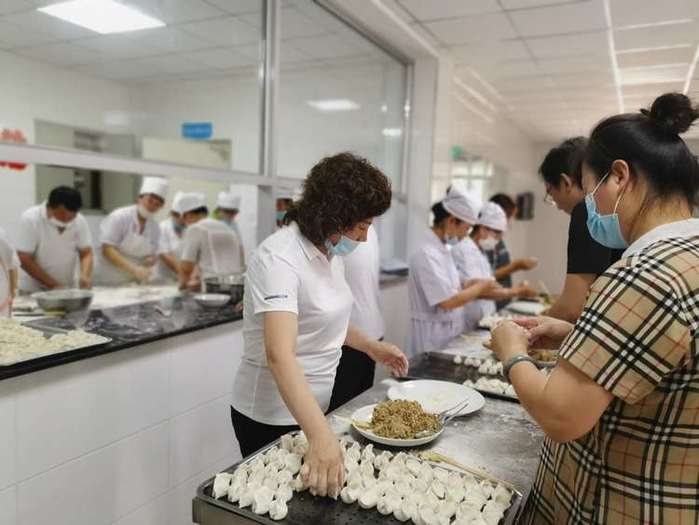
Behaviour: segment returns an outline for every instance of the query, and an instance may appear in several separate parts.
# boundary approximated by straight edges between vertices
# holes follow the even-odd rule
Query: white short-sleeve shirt
[[[218,275],[242,272],[241,243],[235,231],[224,223],[215,219],[205,218],[190,226],[186,229],[182,242],[182,251],[181,260],[198,264],[202,275]]]
[[[353,302],[352,295],[344,277],[344,269],[340,256],[329,259],[303,235],[293,222],[289,227],[282,228],[265,240],[252,255],[247,270],[245,285],[244,312],[244,352],[241,365],[235,378],[232,403],[235,409],[253,420],[270,425],[290,425],[296,423],[283,400],[267,363],[264,341],[264,313],[278,311],[295,313],[298,317],[298,334],[296,346],[296,356],[311,390],[323,411],[328,409],[336,372],[348,326]]]
[[[138,219],[137,205],[132,205],[116,209],[105,218],[100,227],[100,245],[106,244],[114,246],[118,248],[130,233],[140,234],[140,225]],[[145,238],[146,237],[152,248],[151,255],[156,255],[159,246],[160,234],[159,224],[153,219],[147,219],[142,234]]]
[[[368,229],[366,242],[360,243],[354,251],[343,258],[346,279],[354,298],[354,303],[350,321],[353,326],[359,329],[371,338],[378,339],[384,336],[385,327],[380,304],[380,290],[379,286],[380,264],[380,256],[378,238],[375,228],[372,226]]]
[[[15,251],[9,241],[4,230],[0,227],[0,260],[6,269],[11,270],[19,268],[19,261]]]
[[[178,262],[181,258],[183,234],[178,235],[175,230],[171,217],[160,222],[160,237],[158,251],[158,255],[165,254],[172,254]],[[163,279],[176,279],[177,275],[160,260],[157,267],[158,276]]]
[[[76,285],[76,278],[79,250],[91,248],[92,242],[88,224],[84,217],[79,212],[73,221],[62,232],[50,222],[47,212],[46,202],[28,209],[21,215],[16,247],[17,251],[27,253],[33,256],[40,267],[48,274],[62,285],[70,287]],[[20,277],[20,289],[29,292],[40,290],[42,285],[23,271]]]
[[[492,269],[486,256],[475,243],[471,237],[467,236],[465,239],[455,246],[451,251],[462,282],[474,279],[492,278],[493,274]],[[464,305],[465,326],[465,330],[472,330],[476,328],[481,319],[495,313],[497,309],[495,301],[487,299],[477,299]]]

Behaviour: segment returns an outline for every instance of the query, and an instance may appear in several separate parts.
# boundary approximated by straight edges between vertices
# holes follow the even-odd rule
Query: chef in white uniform
[[[191,282],[194,269],[197,266],[202,279],[209,277],[225,276],[242,273],[244,269],[242,258],[241,243],[234,230],[221,221],[209,218],[205,195],[201,193],[186,193],[181,197],[180,204],[183,220],[186,226],[186,230],[182,243],[182,254],[180,264],[179,280],[181,289],[194,287],[197,285]]]
[[[380,302],[379,278],[380,274],[380,256],[378,235],[373,225],[368,228],[366,242],[360,243],[354,251],[343,258],[345,278],[354,298],[350,320],[351,324],[373,339],[383,340],[385,328]],[[336,374],[330,406],[330,411],[339,407],[373,386],[376,362],[364,353],[349,346],[343,346],[341,359]]]
[[[465,283],[461,281],[449,248],[461,241],[467,234],[471,226],[476,222],[480,205],[476,199],[452,186],[444,200],[435,204],[432,208],[434,217],[433,226],[419,248],[411,257],[409,263],[409,297],[411,309],[411,328],[410,355],[441,349],[462,332],[464,319],[463,306],[474,300],[484,291],[494,286],[494,279],[477,279]]]
[[[11,317],[12,302],[17,293],[19,260],[14,250],[6,237],[5,231],[0,228],[0,317]]]
[[[64,185],[52,189],[46,202],[28,209],[21,216],[17,239],[17,250],[23,271],[20,278],[20,290],[25,293],[32,293],[43,289],[68,288],[90,288],[92,284],[93,258],[92,242],[86,219],[78,212],[82,207],[81,194],[75,189]]]
[[[167,180],[157,177],[145,177],[136,204],[116,209],[106,217],[101,226],[100,247],[99,283],[107,285],[122,285],[134,282],[144,283],[152,279],[160,238],[160,228],[154,216],[163,206],[167,196],[168,186]]]
[[[224,192],[220,192],[217,197],[217,205],[214,213],[214,217],[234,230],[240,242],[241,255],[243,267],[244,265],[245,257],[243,243],[243,239],[238,222],[236,219],[240,211],[241,199],[239,196],[235,196],[230,193]]]
[[[452,253],[461,281],[466,282],[477,279],[488,279],[493,278],[493,270],[484,252],[493,249],[507,228],[508,222],[506,214],[500,206],[493,202],[488,202],[482,207],[477,221],[470,235],[465,238],[452,249]],[[497,285],[480,293],[479,298],[464,305],[464,330],[468,331],[476,329],[481,319],[494,314],[496,310],[496,301],[506,300],[518,297],[525,297],[537,294],[525,282],[512,288],[507,288]]]
[[[179,264],[182,252],[182,243],[185,227],[180,206],[183,192],[177,192],[174,197],[172,203],[169,217],[160,223],[160,238],[158,252],[159,259],[157,270],[157,275],[159,280],[168,282],[177,281],[179,277]]]

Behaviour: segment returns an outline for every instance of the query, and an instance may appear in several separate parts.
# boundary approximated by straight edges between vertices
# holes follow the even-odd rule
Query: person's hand
[[[133,275],[139,282],[144,283],[148,281],[151,275],[151,267],[143,266],[136,266],[133,271]]]
[[[561,320],[548,317],[540,317],[536,318],[520,319],[515,322],[529,330],[529,346],[533,348],[552,349],[558,349],[563,341],[573,328],[573,324]]]
[[[538,259],[534,258],[522,258],[514,260],[513,266],[518,270],[531,270],[535,268],[538,264]]]
[[[521,326],[511,321],[502,321],[492,330],[490,348],[499,360],[504,363],[516,355],[521,354],[526,354],[529,342],[529,336],[527,330]]]
[[[148,256],[143,259],[143,265],[147,267],[151,267],[155,265],[157,261],[157,257],[155,256]]]
[[[343,454],[338,440],[329,427],[317,438],[309,437],[309,448],[304,458],[304,464],[301,471],[301,479],[313,495],[337,497],[344,483],[345,470]]]
[[[82,289],[91,289],[92,285],[92,282],[91,277],[81,275],[79,279],[79,288]]]
[[[514,288],[515,292],[515,296],[519,298],[529,298],[529,299],[538,297],[538,291],[529,285],[527,281],[523,281],[523,282]]]
[[[407,374],[409,366],[407,358],[403,352],[395,345],[388,343],[377,341],[372,347],[367,354],[374,361],[390,368],[394,376],[399,377],[403,377]]]

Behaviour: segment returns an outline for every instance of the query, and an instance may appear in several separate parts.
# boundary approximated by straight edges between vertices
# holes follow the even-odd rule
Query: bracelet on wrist
[[[519,363],[524,362],[529,362],[535,365],[537,369],[539,368],[536,360],[532,357],[526,354],[518,354],[507,361],[503,365],[503,369],[502,374],[505,379],[506,380],[511,383],[509,376],[511,370],[513,366]]]

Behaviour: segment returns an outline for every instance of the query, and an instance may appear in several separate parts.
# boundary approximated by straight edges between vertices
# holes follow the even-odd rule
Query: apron
[[[77,244],[78,230],[75,226],[59,233],[58,229],[52,226],[48,231],[43,230],[35,255],[36,262],[43,270],[62,285],[71,288],[75,287],[77,283],[77,263],[78,259]],[[40,283],[23,271],[21,286],[23,292],[31,293],[45,289]]]
[[[0,317],[11,317],[11,309],[10,307],[12,298],[10,291],[11,291],[10,274],[3,261],[0,261]]]
[[[122,242],[117,248],[122,256],[134,264],[141,265],[146,257],[154,255],[155,251],[148,238],[143,235],[136,232],[129,232]],[[135,278],[130,274],[116,267],[110,262],[101,256],[100,280],[101,284],[110,285],[121,285],[135,282]]]

